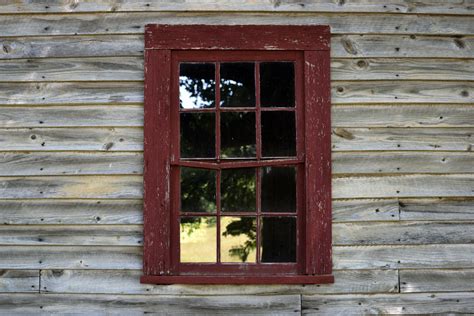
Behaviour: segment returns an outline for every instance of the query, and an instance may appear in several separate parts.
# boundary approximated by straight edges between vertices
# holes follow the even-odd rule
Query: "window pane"
[[[181,155],[182,158],[210,158],[215,157],[215,115],[212,113],[181,113],[180,117],[180,121],[181,139],[180,137]]]
[[[222,63],[220,67],[220,78],[221,83],[220,87],[221,95],[221,106],[226,107],[251,107],[255,106],[255,84],[254,63]]]
[[[180,222],[180,262],[216,262],[216,251],[217,247],[216,238],[216,217],[181,217]]]
[[[181,167],[181,212],[215,212],[216,208],[215,199],[216,201],[216,172],[211,170],[203,169]]]
[[[261,105],[264,107],[294,107],[295,102],[294,63],[290,62],[266,62],[260,64]]]
[[[287,112],[280,111],[276,112],[261,112],[262,144],[262,155],[266,157],[296,156],[295,117],[294,112]]]
[[[261,244],[261,262],[296,262],[296,217],[262,217]]]
[[[179,92],[180,98],[180,108],[188,109],[197,108],[209,108],[214,107],[215,101],[215,64],[193,63],[182,63],[180,66],[179,82],[180,88]]]
[[[255,212],[256,208],[256,172],[254,168],[243,168],[241,169],[228,169],[222,170],[221,177],[221,207],[222,211],[227,212],[237,211],[238,212]]]
[[[256,263],[256,217],[221,217],[221,247],[220,251],[221,255],[221,262],[239,262]]]
[[[256,156],[255,113],[247,112],[229,112],[225,113],[221,113],[221,155],[223,158],[254,157]]]
[[[264,167],[262,174],[262,212],[296,212],[296,169],[293,167]]]

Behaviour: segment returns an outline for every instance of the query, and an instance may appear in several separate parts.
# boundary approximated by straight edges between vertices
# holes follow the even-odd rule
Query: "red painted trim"
[[[305,130],[306,158],[306,239],[306,274],[330,274],[332,270],[331,255],[331,176],[331,161],[330,78],[330,60],[328,51],[305,51],[305,92],[306,106],[305,110],[306,116]]]
[[[145,45],[146,49],[200,50],[330,50],[330,30],[328,26],[303,25],[182,25],[150,24],[145,27]]]
[[[319,275],[315,276],[299,275],[286,275],[264,276],[250,276],[252,277],[230,275],[224,276],[211,275],[207,276],[142,276],[140,280],[141,283],[152,284],[321,284],[334,283],[334,277],[331,275]]]
[[[145,51],[145,79],[144,124],[144,272],[148,275],[161,275],[169,272],[170,258],[170,167],[170,72],[170,51],[166,50]]]

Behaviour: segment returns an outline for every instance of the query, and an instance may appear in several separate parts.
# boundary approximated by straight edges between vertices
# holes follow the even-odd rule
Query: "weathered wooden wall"
[[[347,1],[340,0],[152,1],[107,0],[88,2],[57,0],[23,1],[0,1],[0,270],[0,314],[68,312],[134,314],[153,312],[220,314],[320,314],[474,312],[474,94],[474,2],[470,0],[369,0]],[[334,264],[336,284],[316,286],[156,286],[140,284],[142,226],[143,25],[150,23],[273,24],[329,24],[332,28],[332,71],[334,191]]]

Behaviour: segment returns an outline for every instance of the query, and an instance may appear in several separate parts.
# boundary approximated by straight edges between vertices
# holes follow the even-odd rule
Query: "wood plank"
[[[4,152],[0,154],[0,176],[24,176],[47,175],[84,175],[143,174],[143,153],[106,152],[108,153],[96,152],[13,152]]]
[[[351,151],[374,150],[405,150],[444,151],[449,150],[470,151],[474,143],[474,128],[390,128],[334,128],[332,135],[332,151]]]
[[[461,199],[421,199],[412,200],[414,199],[402,200],[400,203],[400,218],[403,220],[463,220],[470,221],[474,220],[474,200],[465,198]],[[472,163],[469,165],[472,167]]]
[[[447,268],[451,269],[460,268],[474,268],[474,244],[452,244],[434,245],[403,245],[361,246],[333,246],[333,255],[334,269],[392,269]]]
[[[34,128],[27,129],[0,129],[0,142],[2,142],[2,149],[11,151],[24,150],[70,150],[105,151],[139,151],[143,150],[143,128]]]
[[[430,34],[434,35],[453,34],[474,34],[474,28],[471,16],[433,16],[389,14],[360,14],[308,13],[288,14],[275,12],[267,13],[240,13],[219,12],[218,15],[206,13],[192,12],[182,12],[177,19],[176,13],[166,12],[128,12],[111,14],[107,13],[79,14],[47,14],[37,15],[33,18],[29,15],[3,15],[0,20],[0,28],[4,31],[3,36],[30,36],[63,35],[123,34],[143,34],[145,25],[154,23],[169,24],[240,25],[244,24],[257,25],[330,25],[332,34],[382,34],[386,33],[399,34]],[[308,33],[303,31],[298,33]]]
[[[0,82],[34,81],[143,81],[143,57],[93,57],[77,59],[70,58],[11,60],[0,60]],[[441,78],[445,81],[471,80],[474,74],[474,60],[451,59],[375,58],[334,58],[331,63],[331,80],[431,80],[435,78]]]
[[[335,152],[332,154],[333,164],[333,174],[379,174],[388,173],[392,174],[409,173],[473,173],[474,155],[472,152],[398,152],[390,151],[388,152]]]
[[[333,246],[333,261],[335,270],[403,269],[426,268],[430,269],[439,268],[453,269],[474,268],[474,244],[446,244],[442,245],[423,245],[343,246]],[[13,245],[0,247],[0,269],[113,269],[124,270],[131,269],[142,270],[142,247],[122,246],[48,246],[44,245],[26,246]]]
[[[308,285],[267,285],[263,286],[259,285],[232,286],[220,285],[198,285],[190,286],[178,285],[160,286],[138,283],[142,272],[139,270],[41,270],[41,291],[47,293],[95,293],[118,294],[136,294],[185,295],[264,295],[331,293],[381,293],[398,292],[398,272],[394,270],[352,270],[334,271],[336,284]]]
[[[371,198],[394,197],[436,197],[465,196],[474,196],[474,176],[467,174],[460,174],[458,175],[407,175],[379,177],[375,176],[366,176],[338,178],[333,179],[333,198]]]
[[[341,223],[333,224],[333,245],[393,245],[398,244],[403,245],[426,244],[442,244],[465,243],[474,243],[474,222],[461,223],[455,222],[431,222],[423,221],[421,222],[409,222],[387,223],[383,222],[367,223]]]
[[[301,313],[300,295],[256,296],[235,295],[231,297],[221,296],[163,296],[159,295],[153,296],[127,295],[89,295],[85,294],[75,295],[50,294],[46,295],[38,294],[20,294],[10,295],[2,294],[0,298],[0,304],[4,312],[12,314],[66,314],[77,313],[79,305],[81,314],[97,315],[106,312],[111,315],[175,314],[180,315],[207,315],[211,313],[217,315],[265,315],[271,312],[274,315],[296,315]]]
[[[41,198],[118,198],[141,199],[143,190],[143,178],[140,176],[74,176],[70,177],[64,176],[58,176],[54,177],[6,177],[0,178],[0,198],[20,199]]]
[[[332,127],[339,127],[465,127],[474,127],[474,118],[470,113],[474,110],[474,106],[463,104],[456,105],[452,104],[420,105],[365,105],[340,105],[332,107]],[[15,127],[15,128],[26,127],[106,127],[110,126],[119,127],[143,127],[143,106],[139,105],[80,105],[82,106],[64,104],[55,106],[50,105],[44,106],[3,106],[0,115],[0,128]],[[392,115],[387,115],[388,111]]]
[[[0,293],[11,293],[15,292],[19,293],[24,292],[28,293],[29,292],[37,293],[39,290],[39,285],[40,275],[38,270],[0,270]]]
[[[236,2],[217,2],[212,0],[190,1],[166,1],[152,2],[144,0],[129,1],[107,0],[88,2],[46,1],[42,1],[28,2],[15,1],[11,2],[1,2],[0,7],[0,13],[39,13],[80,12],[95,12],[99,11],[110,12],[135,11],[251,11],[288,12],[385,12],[417,14],[472,14],[472,7],[466,3],[454,0],[442,1],[435,1],[423,0],[414,2],[409,0],[392,0],[388,3],[380,0],[362,0],[347,2],[328,0],[293,1],[289,0],[276,1],[254,0],[248,0]]]
[[[450,270],[443,270],[439,269],[433,270],[418,270],[400,270],[400,285],[402,293],[431,292],[451,292],[474,291],[474,269]]]
[[[0,247],[0,269],[117,269],[121,270],[126,269],[142,269],[142,247],[136,247],[84,246],[80,247],[66,246],[49,246],[45,245],[25,246],[13,245],[15,246],[4,246]]]
[[[74,224],[78,225],[91,224],[143,224],[143,204],[142,200],[16,200],[0,200],[0,207],[2,214],[1,224],[10,225],[26,225],[45,224],[52,225],[56,224],[67,225]]]
[[[436,105],[431,105],[341,105],[332,107],[332,126],[335,127],[429,127],[470,127],[474,126],[474,116],[470,114],[474,111],[474,106],[470,105],[462,105],[446,104]],[[7,110],[7,116],[9,111]]]
[[[143,230],[142,225],[79,225],[75,226],[57,225],[30,225],[20,226],[0,225],[0,245],[48,245],[52,246],[65,245],[79,245],[102,246],[106,245],[119,246],[131,246],[143,244]]]
[[[0,127],[63,127],[67,126],[74,127],[83,127],[100,126],[105,127],[110,126],[143,127],[143,106],[139,105],[113,106],[107,106],[24,106],[2,107],[0,115]]]
[[[331,38],[331,58],[363,58],[389,57],[399,58],[403,57],[430,58],[474,58],[474,36],[424,36],[418,35],[413,38],[408,35],[336,35]],[[51,57],[68,57],[143,56],[143,50],[144,44],[142,35],[97,35],[95,36],[49,36],[6,38],[0,39],[0,59]]]
[[[344,222],[389,221],[399,221],[399,203],[397,199],[369,200],[360,199],[358,200],[337,200],[332,202],[332,207],[333,223]]]
[[[110,104],[129,103],[143,103],[143,82],[101,82],[100,84],[92,82],[78,82],[76,83],[0,83],[0,88],[3,92],[0,96],[0,104],[10,105],[31,104],[29,105],[40,104],[89,104],[106,103]]]
[[[474,293],[470,292],[460,292],[456,293],[439,293],[433,294],[429,293],[417,294],[388,294],[366,295],[315,295],[302,297],[302,314],[307,315],[354,315],[377,314],[440,314],[472,313],[474,309]]]

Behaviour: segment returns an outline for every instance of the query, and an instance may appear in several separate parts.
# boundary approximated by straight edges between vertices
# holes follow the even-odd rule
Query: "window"
[[[145,37],[145,75],[144,274],[140,280],[144,283],[166,284],[175,283],[230,284],[282,284],[333,283],[331,256],[331,212],[329,28],[325,26],[263,26],[147,25]]]

